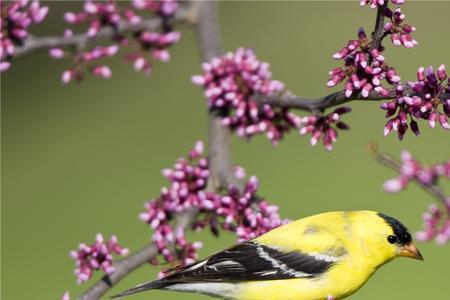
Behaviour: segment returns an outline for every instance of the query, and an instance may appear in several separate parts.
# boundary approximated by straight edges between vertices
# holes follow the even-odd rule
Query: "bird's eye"
[[[387,239],[389,243],[394,244],[396,243],[398,239],[397,238],[397,237],[393,235],[389,235]]]

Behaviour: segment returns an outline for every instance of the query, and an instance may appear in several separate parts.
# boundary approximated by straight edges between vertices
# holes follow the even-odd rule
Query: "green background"
[[[134,251],[150,240],[151,230],[137,218],[145,201],[158,195],[160,187],[168,184],[160,174],[160,169],[172,166],[177,157],[185,155],[197,139],[206,139],[206,112],[201,90],[190,83],[191,75],[199,73],[199,58],[194,31],[184,26],[181,42],[171,49],[172,60],[167,64],[157,64],[150,79],[133,71],[118,54],[112,62],[113,76],[109,81],[90,77],[80,84],[60,85],[60,73],[69,66],[69,61],[56,61],[41,53],[15,61],[12,70],[2,75],[2,227],[2,300],[57,299],[68,289],[74,297],[99,278],[99,273],[89,282],[77,287],[73,273],[74,262],[67,254],[81,242],[92,243],[96,233],[117,234],[121,243]],[[401,149],[407,149],[424,162],[432,163],[447,160],[450,146],[449,134],[440,128],[431,129],[422,121],[422,136],[417,138],[409,133],[402,143],[393,135],[383,138],[384,115],[376,102],[351,103],[354,112],[345,116],[352,129],[341,134],[333,152],[328,154],[321,146],[311,147],[307,138],[291,132],[278,147],[272,147],[264,136],[248,141],[233,138],[232,149],[235,163],[245,167],[248,174],[256,174],[261,181],[261,195],[279,206],[283,216],[294,219],[333,210],[369,209],[381,211],[397,217],[415,231],[421,229],[421,214],[433,199],[414,185],[395,197],[381,190],[382,182],[396,174],[372,161],[366,147],[368,142],[377,141],[382,149],[398,157]],[[358,27],[365,26],[370,33],[376,13],[367,8],[360,8],[358,1],[344,2],[231,2],[221,4],[220,11],[224,49],[232,50],[239,46],[253,47],[260,59],[270,62],[275,76],[297,94],[314,97],[331,92],[326,86],[328,70],[339,64],[331,59],[331,55],[356,35]],[[449,299],[450,289],[449,247],[420,243],[419,247],[426,258],[424,262],[401,259],[385,266],[351,299],[358,300],[393,299]],[[419,28],[414,36],[420,43],[415,49],[393,48],[387,40],[386,60],[395,66],[404,79],[414,79],[418,66],[445,63],[450,67],[448,37],[450,2],[410,2],[403,6],[407,21]],[[36,34],[62,33],[61,17],[64,10],[77,10],[78,3],[52,2],[49,19],[35,30]],[[156,267],[144,266],[113,288],[113,293],[155,277]],[[234,236],[224,233],[219,240],[205,234],[190,236],[206,243],[202,256],[234,243]],[[132,299],[208,299],[204,296],[155,291],[138,295]]]

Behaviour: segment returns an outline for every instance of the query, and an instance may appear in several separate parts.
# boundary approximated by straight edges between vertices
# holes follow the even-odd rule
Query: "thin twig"
[[[384,26],[385,10],[387,9],[388,5],[388,1],[385,1],[384,5],[378,7],[377,12],[376,20],[375,24],[375,28],[372,34],[372,40],[371,49],[378,49],[381,45],[382,37],[383,39]]]
[[[268,96],[263,96],[259,95],[254,98],[259,105],[268,104],[275,107],[292,108],[315,113],[323,112],[327,109],[336,106],[352,101],[370,102],[391,99],[395,98],[395,91],[390,91],[389,95],[384,97],[380,95],[375,91],[373,91],[365,98],[359,94],[355,94],[347,98],[344,91],[339,91],[315,99],[295,95],[289,92]],[[409,86],[405,85],[404,88],[405,94],[411,97],[416,95]],[[444,93],[439,96],[442,102],[450,98],[450,93]]]

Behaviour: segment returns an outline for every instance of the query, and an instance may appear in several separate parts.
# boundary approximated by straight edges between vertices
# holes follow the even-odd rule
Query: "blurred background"
[[[197,139],[205,139],[207,135],[205,102],[201,89],[191,84],[190,76],[201,71],[194,30],[181,26],[183,35],[180,43],[170,49],[172,60],[167,64],[157,64],[150,79],[133,71],[131,66],[124,63],[121,54],[112,60],[113,78],[106,80],[90,77],[80,84],[61,85],[60,73],[70,65],[69,61],[56,61],[41,53],[15,61],[11,70],[1,75],[2,121],[2,196],[1,219],[2,299],[60,299],[64,291],[69,290],[73,298],[99,278],[101,273],[79,287],[72,272],[75,266],[68,253],[81,242],[93,243],[96,232],[117,235],[121,244],[134,251],[149,241],[152,231],[137,218],[145,201],[158,195],[160,188],[168,183],[159,173],[162,168],[171,167],[178,157],[186,155]],[[249,174],[256,174],[261,182],[261,194],[272,203],[279,205],[283,217],[295,219],[331,210],[372,209],[398,217],[414,231],[421,229],[421,214],[433,199],[415,185],[395,197],[381,190],[383,181],[396,175],[373,160],[367,152],[367,142],[376,141],[382,150],[398,156],[402,149],[408,149],[423,162],[434,163],[449,159],[450,138],[441,128],[429,129],[425,122],[421,123],[422,136],[418,138],[409,133],[401,143],[394,134],[383,138],[384,112],[378,108],[379,103],[350,103],[354,111],[343,119],[352,127],[350,131],[341,133],[332,153],[326,152],[321,146],[311,147],[308,138],[292,132],[275,148],[263,136],[249,142],[233,137],[232,150],[235,163],[244,166]],[[358,1],[342,2],[223,2],[220,6],[221,28],[225,50],[233,50],[240,46],[253,47],[261,60],[270,62],[274,76],[299,95],[315,97],[332,92],[326,85],[329,70],[339,64],[330,57],[350,39],[355,39],[358,27],[364,26],[370,33],[376,12],[360,7]],[[449,299],[450,247],[418,243],[426,261],[398,260],[381,268],[363,288],[350,298],[354,300],[397,299]],[[394,48],[387,42],[386,60],[395,66],[403,79],[414,80],[418,66],[446,64],[450,67],[448,38],[450,2],[410,2],[402,7],[409,23],[418,28],[414,36],[420,45],[415,49]],[[80,9],[80,2],[51,2],[49,18],[33,31],[37,34],[61,34],[63,30],[62,12]],[[232,244],[236,240],[232,234],[223,234],[218,240],[206,232],[189,236],[204,243],[203,256]],[[157,267],[143,266],[112,289],[111,294],[156,277]],[[161,292],[136,295],[133,299],[209,299],[205,296]]]

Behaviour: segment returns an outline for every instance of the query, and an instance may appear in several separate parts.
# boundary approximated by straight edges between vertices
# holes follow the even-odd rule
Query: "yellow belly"
[[[360,288],[369,278],[375,270],[371,270],[358,268],[354,268],[348,264],[344,264],[331,269],[322,277],[310,279],[304,278],[281,280],[247,282],[240,287],[236,298],[240,300],[265,300],[269,299],[274,300],[326,300],[329,295],[337,299],[342,299],[352,294]]]

